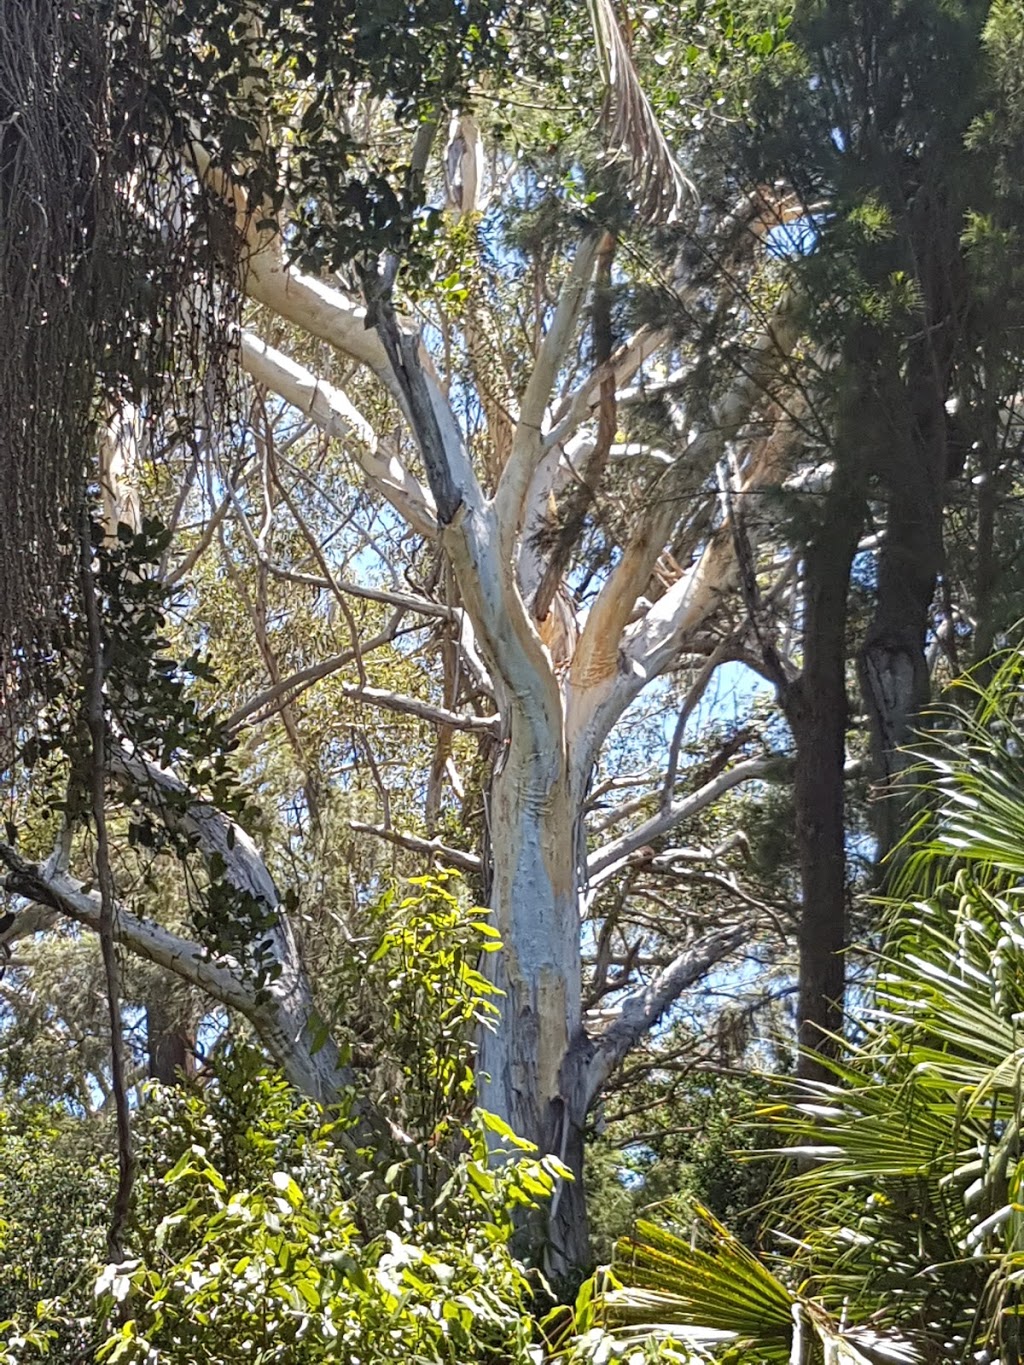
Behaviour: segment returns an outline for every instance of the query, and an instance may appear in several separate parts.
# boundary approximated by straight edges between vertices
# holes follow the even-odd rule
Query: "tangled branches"
[[[75,530],[83,502],[97,479],[96,439],[103,424],[133,412],[136,441],[209,427],[213,390],[228,374],[230,322],[237,303],[233,244],[182,152],[183,139],[152,95],[158,48],[147,7],[93,0],[72,7],[62,0],[0,0],[0,412],[0,484],[0,659],[7,704],[54,639],[62,609],[78,592]],[[206,411],[198,413],[177,396],[198,393]]]

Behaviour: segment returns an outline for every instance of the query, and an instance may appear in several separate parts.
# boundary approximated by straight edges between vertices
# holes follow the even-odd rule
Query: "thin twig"
[[[96,871],[101,904],[99,932],[106,986],[111,1042],[111,1081],[115,1101],[118,1150],[118,1182],[107,1240],[108,1261],[120,1265],[124,1259],[124,1234],[130,1211],[135,1168],[125,1076],[125,1046],[121,1014],[119,970],[114,937],[116,902],[105,813],[106,737],[103,664],[103,645],[96,585],[92,562],[91,521],[87,508],[83,508],[80,529],[81,580],[88,639],[88,670],[86,682],[86,716],[91,745],[90,779],[92,814],[96,832]]]

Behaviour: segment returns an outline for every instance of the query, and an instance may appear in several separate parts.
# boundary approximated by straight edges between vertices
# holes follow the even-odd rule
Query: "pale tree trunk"
[[[495,688],[502,741],[490,794],[491,903],[504,951],[495,958],[496,980],[505,993],[499,1027],[483,1039],[479,1065],[481,1103],[505,1119],[517,1134],[563,1160],[575,1178],[557,1190],[546,1231],[546,1265],[555,1274],[587,1263],[589,1250],[582,1178],[586,1117],[608,1076],[678,996],[736,947],[742,936],[733,930],[699,939],[623,1003],[615,1027],[596,1039],[589,1036],[581,1014],[580,912],[586,877],[582,828],[584,796],[601,747],[617,719],[647,684],[674,662],[736,584],[737,568],[729,534],[713,536],[689,573],[635,624],[631,619],[678,512],[670,498],[639,531],[594,607],[578,641],[570,633],[561,677],[528,609],[543,571],[521,526],[531,527],[559,463],[559,449],[600,399],[600,385],[593,378],[562,402],[558,421],[544,412],[598,254],[596,240],[582,245],[518,411],[511,447],[493,499],[484,499],[449,411],[421,357],[419,345],[383,308],[378,327],[399,383],[402,403],[422,450],[431,492],[416,499],[437,509],[440,539],[449,555],[474,636]],[[725,442],[744,424],[763,387],[757,364],[724,399],[707,434],[690,443],[687,476],[714,466]],[[754,355],[768,367],[793,345],[796,329],[785,319],[767,332]],[[767,442],[747,472],[749,490],[772,481],[780,467],[779,448]],[[732,784],[727,780],[695,801],[671,806],[661,832],[696,812]],[[628,380],[647,354],[648,338],[637,338],[618,360],[616,376]],[[736,781],[764,776],[766,766],[754,763]]]
[[[569,1059],[588,1052],[581,1009],[582,976],[577,856],[579,803],[569,788],[561,753],[526,752],[512,740],[492,784],[490,807],[493,859],[491,905],[504,950],[491,957],[493,980],[502,992],[500,1028],[482,1035],[478,1069],[479,1103],[503,1117],[515,1132],[562,1159],[577,1179],[561,1191],[547,1233],[549,1266],[556,1269],[586,1264],[589,1252],[582,1184],[584,1130],[589,1099],[571,1071]]]

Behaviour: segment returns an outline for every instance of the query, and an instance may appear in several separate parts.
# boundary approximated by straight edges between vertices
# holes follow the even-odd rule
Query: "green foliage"
[[[755,1159],[758,1149],[768,1145],[768,1137],[754,1120],[756,1105],[767,1096],[767,1081],[755,1075],[734,1078],[696,1072],[686,1077],[660,1076],[655,1068],[650,1078],[632,1083],[627,1093],[608,1102],[608,1110],[623,1104],[628,1117],[610,1122],[605,1133],[588,1147],[587,1186],[592,1238],[598,1260],[609,1260],[616,1240],[629,1233],[638,1217],[686,1224],[694,1201],[706,1207],[750,1248],[758,1247],[765,1214],[764,1203],[775,1172],[771,1162]]]
[[[195,649],[184,659],[174,657],[167,634],[168,616],[176,605],[158,571],[171,534],[156,520],[148,519],[137,534],[123,524],[111,540],[97,521],[91,523],[96,585],[100,598],[101,644],[104,660],[104,701],[110,730],[131,754],[138,751],[164,768],[174,767],[184,780],[161,791],[158,814],[152,797],[122,777],[113,793],[126,807],[125,843],[147,855],[153,876],[151,855],[166,854],[191,868],[196,893],[191,906],[193,926],[204,946],[254,966],[259,985],[275,967],[262,961],[261,942],[275,921],[269,908],[230,880],[223,857],[206,858],[198,872],[195,835],[175,832],[166,819],[168,811],[185,811],[197,801],[208,801],[238,824],[253,826],[259,817],[231,760],[237,745],[215,715],[201,708],[193,685],[198,678],[210,684],[216,680],[204,656]],[[19,753],[32,797],[21,847],[42,851],[53,838],[46,826],[57,816],[73,827],[90,819],[91,743],[84,720],[91,665],[85,620],[72,610],[65,622],[60,651],[53,654],[33,687],[42,695],[32,732],[26,737]]]
[[[679,1237],[647,1222],[639,1223],[633,1236],[618,1243],[614,1265],[582,1288],[575,1307],[573,1359],[595,1363],[627,1357],[631,1364],[647,1359],[701,1360],[714,1353],[733,1364],[750,1359],[781,1364],[793,1360],[845,1361],[849,1365],[869,1365],[879,1345],[873,1333],[847,1327],[804,1294],[789,1289],[700,1204],[693,1205],[689,1238]],[[908,1359],[887,1342],[884,1354],[891,1362]]]
[[[962,679],[918,770],[924,808],[901,853],[885,949],[877,961],[869,1004],[859,1012],[857,1032],[826,1082],[805,1082],[786,1102],[764,1115],[790,1144],[781,1151],[801,1163],[776,1200],[785,1230],[795,1235],[784,1279],[800,1284],[800,1294],[784,1291],[817,1331],[840,1315],[851,1324],[842,1349],[847,1356],[865,1346],[893,1357],[1019,1360],[1024,1244],[1022,1189],[1024,962],[1020,878],[1024,863],[1024,727],[1020,722],[1024,658],[1016,651],[1003,657],[988,684]],[[644,1226],[616,1252],[616,1285],[580,1318],[585,1328],[599,1309],[609,1324],[678,1324],[683,1337],[711,1329],[749,1342],[763,1359],[790,1351],[792,1328],[763,1310],[764,1275],[723,1228],[703,1218],[714,1236],[710,1254]],[[760,1322],[742,1321],[742,1309],[756,1300]]]
[[[0,1363],[6,1365],[37,1358],[44,1348],[53,1361],[81,1359],[98,1337],[93,1310],[94,1267],[102,1257],[115,1176],[112,1164],[103,1157],[98,1125],[73,1119],[60,1109],[10,1104],[0,1113]]]
[[[466,909],[452,888],[458,880],[435,876],[408,879],[408,894],[387,891],[376,908],[382,935],[368,962],[369,979],[386,1003],[390,1036],[400,1041],[397,1083],[388,1104],[399,1104],[402,1124],[432,1150],[447,1141],[456,1115],[466,1113],[475,1089],[472,1065],[478,1029],[493,1028],[499,1013],[495,988],[476,967],[481,955],[500,949],[497,931],[487,922],[485,910]]]
[[[351,115],[356,93],[386,106],[394,124],[410,134],[465,98],[472,77],[500,64],[503,47],[497,28],[506,8],[504,0],[385,0],[369,9],[351,0],[327,6],[304,0],[277,0],[257,13],[237,0],[189,0],[165,16],[160,29],[159,103],[171,114],[175,127],[197,131],[218,162],[229,166],[268,214],[265,225],[288,233],[290,249],[312,269],[349,269],[354,260],[374,267],[383,253],[398,251],[411,275],[429,268],[429,243],[440,217],[424,209],[422,168],[412,167],[393,139],[372,146]],[[277,131],[287,128],[287,156]]]
[[[477,1028],[494,1023],[494,989],[476,968],[480,951],[496,948],[495,934],[479,911],[466,906],[454,878],[421,878],[381,896],[368,922],[374,927],[352,969],[374,1023],[373,1053],[364,1062],[368,1086],[391,1121],[392,1138],[373,1150],[353,1151],[344,1110],[327,1115],[268,1070],[258,1050],[238,1040],[216,1052],[206,1086],[151,1090],[135,1121],[139,1170],[129,1264],[101,1269],[111,1174],[88,1143],[96,1129],[70,1117],[19,1111],[9,1119],[0,1154],[0,1244],[18,1265],[13,1277],[0,1276],[0,1316],[10,1340],[3,1365],[44,1358],[149,1361],[155,1352],[170,1365],[319,1360],[533,1363],[532,1286],[508,1248],[517,1215],[547,1200],[564,1169],[555,1158],[540,1158],[497,1117],[471,1109],[471,1065]]]
[[[403,1163],[353,1165],[338,1137],[345,1127],[296,1098],[279,1079],[236,1061],[228,1090],[208,1097],[161,1094],[145,1120],[144,1152],[157,1165],[139,1218],[140,1263],[123,1269],[108,1267],[96,1287],[103,1307],[120,1306],[120,1323],[96,1357],[103,1362],[163,1360],[172,1365],[287,1362],[291,1365],[328,1360],[455,1362],[483,1361],[525,1365],[532,1360],[528,1281],[508,1250],[513,1208],[550,1195],[558,1164],[522,1153],[495,1168],[488,1153],[487,1131],[504,1126],[484,1114],[462,1128],[465,1151],[449,1165],[448,1178],[435,1199],[421,1204],[401,1193]],[[521,1145],[504,1129],[500,1135],[515,1148]]]

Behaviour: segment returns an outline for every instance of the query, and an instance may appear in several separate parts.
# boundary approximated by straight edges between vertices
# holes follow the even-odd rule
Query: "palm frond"
[[[597,53],[604,81],[605,95],[602,111],[602,127],[606,148],[615,156],[624,156],[629,160],[632,187],[640,214],[649,224],[669,222],[677,217],[685,204],[696,199],[696,190],[678,164],[641,83],[611,0],[588,0]]]
[[[675,1340],[699,1354],[726,1344],[734,1351],[752,1351],[764,1362],[811,1358],[814,1345],[825,1360],[853,1365],[878,1365],[879,1360],[908,1365],[918,1358],[905,1341],[883,1338],[867,1327],[841,1328],[821,1305],[789,1289],[704,1207],[694,1204],[694,1238],[688,1241],[647,1221],[639,1221],[632,1236],[618,1243],[608,1287],[594,1301],[598,1319],[622,1343],[638,1341],[642,1333]],[[696,1244],[698,1233],[712,1240],[707,1251]]]
[[[829,1079],[804,1083],[764,1115],[780,1135],[779,1153],[800,1161],[776,1204],[785,1226],[794,1231],[791,1272],[800,1292],[775,1277],[701,1210],[694,1216],[704,1241],[691,1243],[643,1225],[618,1251],[614,1268],[620,1282],[601,1299],[610,1323],[637,1333],[643,1320],[690,1343],[694,1354],[715,1350],[712,1334],[767,1361],[790,1359],[858,1362],[913,1358],[906,1338],[921,1339],[944,1359],[1024,1360],[1024,653],[1005,655],[986,687],[971,679],[957,683],[957,696],[974,704],[939,713],[933,734],[917,757],[923,803],[902,857],[882,950],[877,954],[871,1002],[837,1058],[822,1059]]]
[[[619,1241],[611,1270],[619,1287],[605,1292],[599,1302],[602,1323],[614,1330],[641,1326],[659,1335],[673,1335],[694,1347],[730,1342],[746,1346],[755,1341],[767,1359],[788,1359],[793,1323],[791,1295],[706,1209],[694,1206],[694,1222],[716,1239],[709,1252],[647,1221],[638,1222],[631,1237]]]

